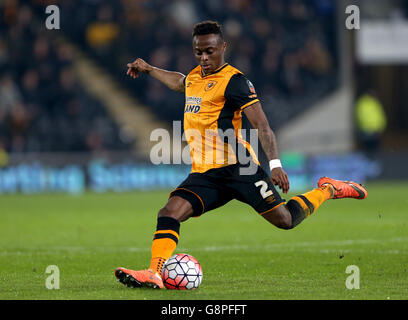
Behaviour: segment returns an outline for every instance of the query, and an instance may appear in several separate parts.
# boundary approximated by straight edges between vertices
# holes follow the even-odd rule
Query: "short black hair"
[[[223,39],[224,39],[221,25],[216,21],[207,20],[196,24],[194,26],[192,36],[201,35],[215,34],[220,36],[222,40]]]

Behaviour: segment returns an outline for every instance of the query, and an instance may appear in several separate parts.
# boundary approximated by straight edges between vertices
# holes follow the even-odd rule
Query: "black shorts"
[[[206,212],[217,208],[224,205],[233,199],[246,203],[253,207],[259,214],[263,214],[286,202],[280,196],[264,170],[259,165],[255,174],[249,175],[240,175],[240,164],[235,164],[215,169],[211,169],[203,173],[191,173],[175,190],[170,193],[170,197],[175,196],[179,196],[190,202],[193,208],[193,216],[198,216]]]

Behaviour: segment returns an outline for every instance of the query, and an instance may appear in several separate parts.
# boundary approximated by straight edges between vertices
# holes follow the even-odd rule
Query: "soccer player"
[[[205,21],[194,25],[192,43],[194,55],[198,64],[187,76],[152,66],[140,58],[128,64],[127,74],[136,79],[140,72],[150,75],[160,81],[172,90],[185,93],[186,101],[184,112],[184,130],[187,134],[191,128],[201,135],[203,139],[196,139],[186,134],[192,157],[192,170],[186,179],[173,191],[164,207],[158,211],[157,227],[153,237],[150,266],[145,270],[136,271],[124,268],[115,268],[115,275],[120,282],[129,287],[140,287],[163,288],[161,272],[164,263],[175,251],[179,238],[180,223],[192,217],[197,216],[224,205],[234,198],[248,204],[270,223],[281,229],[292,229],[317,210],[322,203],[329,199],[351,198],[362,199],[366,198],[368,192],[360,185],[350,181],[341,181],[323,177],[318,182],[318,188],[292,198],[286,202],[275,189],[275,184],[286,194],[289,190],[289,179],[280,162],[275,136],[269,125],[253,85],[239,70],[225,62],[224,55],[226,47],[221,27],[216,21]],[[258,138],[270,164],[270,176],[262,169],[251,145],[241,137],[242,112],[244,112],[252,126],[258,130]],[[239,153],[243,151],[249,156],[256,169],[253,174],[244,174],[239,170],[249,166],[240,161]],[[235,140],[226,142],[219,134],[231,128],[235,134]],[[208,138],[208,132],[214,133]]]

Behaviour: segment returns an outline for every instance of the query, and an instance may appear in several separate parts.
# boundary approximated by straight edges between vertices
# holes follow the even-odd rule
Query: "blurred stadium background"
[[[87,0],[41,1],[3,0],[0,6],[0,193],[22,193],[104,191],[127,191],[175,187],[189,171],[188,165],[152,165],[149,156],[152,145],[149,134],[156,128],[172,128],[173,121],[180,121],[183,116],[184,95],[170,91],[158,82],[146,76],[136,80],[126,77],[126,64],[139,56],[155,66],[187,73],[195,66],[191,49],[191,31],[194,23],[208,18],[222,23],[228,44],[227,61],[242,70],[255,85],[271,125],[277,135],[283,163],[290,176],[293,190],[308,188],[322,175],[366,181],[408,179],[408,90],[408,1],[361,0],[357,1],[310,0],[279,0],[261,1],[239,0],[213,1],[123,0],[119,1]],[[361,15],[360,30],[348,30],[345,25],[347,5],[358,5]],[[57,5],[60,12],[60,29],[48,30],[44,24],[48,16],[44,9],[49,5]],[[266,159],[261,155],[263,166]]]
[[[209,0],[205,1],[169,0],[0,0],[0,299],[306,299],[408,299],[406,206],[408,185],[408,3],[404,0]],[[228,44],[227,61],[241,69],[254,84],[271,125],[277,135],[282,162],[289,175],[292,194],[311,188],[321,175],[367,182],[369,193],[367,200],[331,201],[293,232],[273,228],[241,203],[236,200],[219,209],[223,214],[209,214],[183,223],[183,234],[177,250],[190,253],[202,263],[205,276],[202,288],[187,294],[170,291],[128,290],[114,281],[113,269],[120,265],[134,269],[146,268],[157,211],[166,202],[169,190],[183,180],[191,168],[186,164],[154,165],[150,159],[151,147],[158,142],[150,140],[151,131],[158,128],[173,129],[173,121],[182,121],[185,96],[171,91],[144,74],[137,81],[126,76],[126,64],[139,56],[156,66],[185,73],[195,66],[191,48],[192,24],[208,18],[222,22]],[[361,270],[361,290],[347,290],[344,284],[347,265],[357,265]],[[52,264],[61,269],[61,290],[47,290],[44,285],[47,275],[43,273]],[[61,29],[46,29],[47,5],[58,5]],[[361,20],[351,19],[345,8],[356,4],[360,10]],[[350,23],[360,29],[346,29],[346,20]],[[262,165],[266,165],[265,156],[260,154]]]

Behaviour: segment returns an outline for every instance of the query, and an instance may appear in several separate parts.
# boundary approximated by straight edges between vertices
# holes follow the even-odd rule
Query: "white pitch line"
[[[329,247],[336,246],[342,246],[359,245],[374,244],[395,243],[406,242],[408,245],[408,238],[400,238],[380,239],[367,239],[345,240],[333,240],[306,242],[260,244],[252,245],[234,245],[214,246],[194,247],[190,249],[177,247],[177,252],[187,252],[191,250],[208,252],[227,251],[252,251],[256,249],[261,250],[271,250],[276,252],[283,250],[298,250],[296,249],[318,252],[331,252],[329,251],[338,252],[339,249],[334,249]],[[91,254],[96,253],[113,253],[111,252],[119,253],[128,252],[132,253],[141,252],[150,252],[150,246],[146,247],[114,247],[110,246],[93,248],[95,247],[71,246],[54,246],[45,249],[37,248],[33,248],[32,251],[24,251],[0,250],[0,255],[46,255],[60,253],[60,252],[83,253]],[[372,252],[383,253],[405,253],[405,251],[393,250],[385,250],[377,249]],[[315,249],[311,249],[311,247],[325,247],[327,248]],[[367,252],[366,250],[358,249],[362,251]]]

